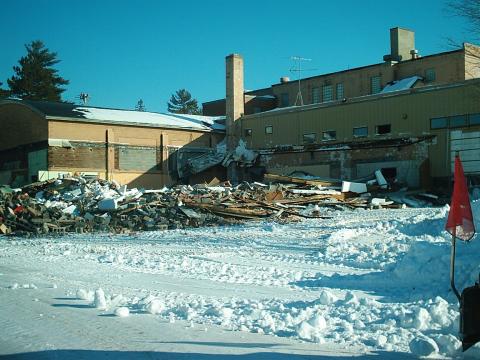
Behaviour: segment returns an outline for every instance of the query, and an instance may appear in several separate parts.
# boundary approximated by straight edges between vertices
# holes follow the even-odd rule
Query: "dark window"
[[[248,136],[252,136],[252,129],[245,129],[245,134],[246,138]]]
[[[376,128],[376,133],[377,135],[390,134],[391,132],[391,124],[386,124],[382,125],[377,125]]]
[[[263,111],[262,110],[261,107],[257,107],[257,106],[253,108],[253,112],[255,113],[259,113]]]
[[[269,125],[265,127],[265,134],[273,134],[273,126]]]
[[[343,83],[337,83],[336,86],[336,99],[338,100],[342,100],[344,97],[344,88]]]
[[[353,136],[356,137],[367,137],[368,135],[368,127],[355,127],[357,128],[353,128]]]
[[[430,121],[431,129],[442,129],[447,128],[448,124],[448,120],[446,117],[442,117],[440,118],[432,118]]]
[[[322,94],[323,102],[333,101],[333,89],[332,85],[324,85],[322,88]]]
[[[316,133],[310,133],[308,134],[304,134],[303,137],[303,142],[306,144],[311,144],[315,143],[316,139]]]
[[[336,140],[336,131],[334,130],[327,130],[322,133],[322,141],[327,141]]]
[[[313,87],[312,90],[312,103],[320,103],[320,91],[318,87]]]
[[[281,102],[280,106],[283,107],[288,107],[289,105],[289,94],[287,93],[282,93],[281,96]]]
[[[458,116],[454,116],[450,117],[450,127],[452,128],[459,127],[463,127],[467,125],[467,119],[465,115],[456,115]]]
[[[432,82],[436,80],[436,73],[434,68],[430,68],[425,70],[425,82]]]
[[[469,117],[469,124],[472,125],[480,125],[480,113],[475,113],[477,114],[470,114]]]
[[[376,94],[380,92],[382,90],[381,85],[381,76],[374,76],[370,78],[371,88],[371,94]]]

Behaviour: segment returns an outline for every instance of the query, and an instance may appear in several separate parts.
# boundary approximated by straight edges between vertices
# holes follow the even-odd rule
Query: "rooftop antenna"
[[[77,98],[81,101],[83,105],[87,105],[88,101],[90,97],[91,96],[87,93],[82,92],[82,94],[81,92]]]
[[[305,58],[298,56],[293,56],[289,58],[295,62],[294,66],[289,70],[293,73],[297,72],[298,90],[294,106],[302,106],[304,105],[303,98],[301,90],[301,73],[305,71],[310,71],[315,70],[317,69],[303,69],[302,66],[302,62],[312,61],[313,60],[309,58]]]

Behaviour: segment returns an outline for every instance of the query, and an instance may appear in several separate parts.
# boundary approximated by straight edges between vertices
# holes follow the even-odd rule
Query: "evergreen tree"
[[[169,112],[173,113],[186,114],[201,114],[201,110],[198,106],[197,100],[192,98],[190,92],[185,89],[181,89],[171,96],[170,100],[167,104]]]
[[[57,60],[57,53],[49,51],[44,45],[42,41],[37,40],[25,45],[28,54],[19,60],[19,66],[14,66],[13,69],[16,74],[7,80],[11,95],[19,97],[23,99],[56,101],[61,101],[61,95],[65,90],[61,85],[66,85],[70,82],[61,77],[57,74],[58,70],[51,68],[61,60]]]
[[[0,83],[0,99],[5,98],[9,96],[9,92],[6,90],[2,89],[2,87],[3,83],[1,81]]]
[[[140,111],[142,112],[146,111],[146,108],[144,103],[142,99],[139,99],[136,106],[135,105],[135,109],[136,111]]]

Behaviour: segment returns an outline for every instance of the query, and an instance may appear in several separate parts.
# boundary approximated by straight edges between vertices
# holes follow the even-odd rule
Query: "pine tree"
[[[3,83],[1,81],[0,83],[0,99],[5,98],[9,96],[9,92],[6,90],[2,89],[2,87]]]
[[[66,89],[60,87],[66,85],[70,82],[61,77],[57,74],[58,70],[51,68],[61,60],[57,60],[57,53],[49,51],[44,45],[42,41],[37,40],[25,45],[28,54],[19,60],[19,66],[14,66],[13,69],[16,74],[7,80],[11,95],[19,97],[23,99],[55,101],[61,101],[61,95]]]
[[[198,106],[197,100],[192,98],[190,92],[185,89],[181,89],[171,96],[170,100],[167,104],[169,112],[173,113],[186,114],[201,114],[201,110]]]
[[[144,103],[142,99],[139,99],[136,106],[135,105],[135,110],[138,111],[142,112],[146,111],[146,108]]]

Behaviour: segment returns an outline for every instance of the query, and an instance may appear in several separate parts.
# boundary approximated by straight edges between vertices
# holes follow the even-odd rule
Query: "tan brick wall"
[[[10,149],[21,145],[35,143],[42,141],[46,141],[48,138],[48,129],[47,122],[41,114],[28,107],[11,103],[5,103],[0,106],[0,150]]]

